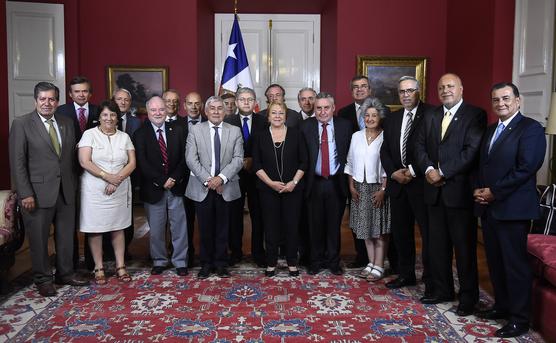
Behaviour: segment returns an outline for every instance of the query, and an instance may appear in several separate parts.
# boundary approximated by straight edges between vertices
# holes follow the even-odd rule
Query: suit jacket
[[[186,190],[186,196],[194,201],[201,202],[206,198],[209,189],[203,185],[211,176],[212,160],[212,148],[209,121],[198,124],[192,127],[187,137],[186,154],[186,164],[196,177],[190,177]],[[220,173],[224,175],[229,181],[223,185],[223,191],[222,196],[225,201],[231,201],[240,198],[241,194],[239,184],[239,179],[238,172],[243,168],[243,140],[241,132],[237,127],[224,122],[222,127],[221,138]]]
[[[125,132],[131,137],[132,137],[136,130],[140,128],[142,124],[140,119],[128,113],[124,114],[126,117],[126,127]],[[118,122],[118,129],[122,131],[123,131],[121,117]]]
[[[164,173],[164,166],[161,152],[156,133],[150,121],[147,120],[134,134],[133,138],[136,154],[138,170],[140,174],[140,196],[142,200],[148,203],[153,204],[159,201],[164,195],[165,190],[163,187],[165,183],[170,177],[176,180],[175,185],[170,190],[175,196],[183,196],[186,188],[185,178],[186,174],[185,149],[186,142],[183,130],[180,126],[165,125],[166,142],[168,159],[168,173]]]
[[[252,157],[253,137],[255,133],[268,127],[268,123],[265,117],[259,115],[253,112],[252,117],[252,123],[249,140],[243,141],[243,145],[244,157]],[[230,116],[224,121],[239,128],[241,133],[243,124],[241,117],[241,115],[237,114],[239,115]]]
[[[287,127],[295,127],[299,126],[302,121],[303,123],[303,119],[301,114],[300,113],[288,108],[286,114],[286,121],[285,123]],[[268,121],[268,108],[257,113],[257,114],[261,116],[266,120],[264,121]]]
[[[355,102],[350,104],[338,110],[338,116],[345,119],[349,120],[352,126],[352,133],[353,133],[360,130],[359,124],[357,119]],[[390,112],[388,107],[386,107],[386,116],[388,116]]]
[[[340,181],[340,190],[343,197],[348,195],[347,179],[344,171],[350,144],[352,133],[352,127],[348,121],[342,118],[337,117],[333,117],[334,132],[336,145],[339,168],[336,175]],[[310,196],[314,179],[317,160],[320,147],[319,137],[318,120],[313,117],[307,119],[301,127],[308,153],[308,164],[307,171],[305,175],[306,180],[305,193],[306,197]]]
[[[75,141],[78,143],[81,138],[82,134],[79,123],[77,111],[76,113],[75,108],[74,101],[66,104],[62,105],[57,108],[56,113],[57,114],[64,116],[72,120],[74,127],[75,137]],[[85,130],[95,127],[99,125],[99,110],[98,106],[93,104],[89,103],[89,111]]]
[[[189,127],[188,118],[177,115],[175,120],[172,122],[166,122],[166,125],[179,126],[182,128],[185,142],[186,142],[189,131]],[[189,169],[186,163],[185,164],[185,171],[184,182],[185,186],[187,186],[191,171]],[[198,123],[207,121],[207,119],[201,116],[200,117],[200,122]]]
[[[386,172],[388,179],[386,190],[387,194],[392,197],[398,197],[402,189],[414,190],[422,193],[423,187],[423,171],[419,169],[414,157],[414,149],[416,138],[416,134],[422,124],[427,111],[433,110],[433,106],[425,103],[419,103],[415,114],[406,145],[406,162],[408,167],[410,165],[416,174],[415,178],[407,184],[403,185],[391,178],[392,174],[399,169],[405,168],[403,164],[400,149],[400,139],[403,134],[401,131],[404,113],[403,108],[390,114],[384,121],[384,140],[380,151],[382,165]]]
[[[489,187],[495,198],[493,202],[488,205],[476,205],[475,212],[480,216],[486,210],[490,211],[494,218],[500,220],[524,220],[537,219],[540,215],[538,203],[539,199],[536,187],[536,174],[542,165],[546,149],[546,140],[543,127],[536,121],[518,113],[500,135],[492,147],[489,154],[488,149],[498,123],[489,126],[484,135],[480,151],[480,159],[475,188]]]
[[[470,175],[472,171],[477,166],[479,150],[482,136],[486,126],[486,112],[482,109],[463,102],[453,117],[443,139],[441,139],[441,125],[444,115],[442,106],[438,107],[425,117],[417,136],[415,147],[415,156],[419,169],[424,172],[430,166],[436,168],[440,167],[445,179],[445,185],[441,187],[436,187],[425,181],[424,186],[425,203],[433,205],[442,200],[447,207],[463,207],[472,208],[473,202]],[[439,193],[443,194],[440,200]]]
[[[9,138],[11,176],[19,199],[34,196],[37,208],[46,208],[55,206],[60,190],[67,204],[75,203],[76,181],[76,176],[74,172],[75,154],[76,146],[74,128],[72,121],[64,116],[55,114],[54,116],[59,128],[61,139],[61,153],[60,158],[56,153],[47,131],[37,112],[34,111],[13,120]]]

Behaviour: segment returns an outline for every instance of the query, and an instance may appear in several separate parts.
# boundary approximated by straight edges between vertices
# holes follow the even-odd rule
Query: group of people
[[[76,76],[69,84],[71,103],[58,107],[59,91],[52,83],[40,82],[34,87],[35,111],[14,119],[10,133],[10,167],[29,234],[34,280],[43,297],[57,294],[52,282],[80,286],[89,283],[74,274],[75,227],[85,233],[96,284],[107,284],[102,257],[111,249],[116,260],[116,276],[122,283],[133,280],[125,265],[127,247],[132,237],[132,183],[138,188],[150,229],[151,274],[159,275],[172,264],[179,276],[186,276],[195,256],[191,242],[197,216],[200,238],[200,280],[209,276],[230,277],[228,267],[242,260],[243,215],[246,198],[251,224],[251,249],[254,262],[265,270],[266,277],[276,276],[278,256],[285,256],[290,277],[299,277],[298,263],[306,266],[308,274],[315,275],[325,268],[335,275],[344,273],[340,260],[340,227],[347,203],[361,277],[373,282],[384,278],[386,255],[397,276],[385,284],[391,289],[416,285],[415,222],[421,229],[424,294],[420,301],[426,305],[452,301],[455,296],[451,257],[455,253],[459,284],[457,316],[474,314],[479,295],[477,271],[477,216],[481,219],[489,269],[495,293],[494,307],[477,313],[485,319],[507,318],[508,323],[495,334],[500,337],[513,337],[528,331],[531,277],[527,263],[526,242],[529,220],[538,216],[535,174],[543,162],[546,146],[542,125],[520,113],[519,89],[510,83],[495,84],[491,90],[492,109],[499,121],[487,128],[486,111],[463,101],[463,85],[457,74],[444,74],[438,82],[439,108],[421,102],[419,80],[406,75],[397,82],[401,109],[392,112],[373,95],[368,77],[356,75],[349,84],[354,102],[337,111],[333,95],[304,87],[298,92],[299,113],[285,107],[285,89],[276,83],[266,88],[267,109],[256,114],[256,94],[251,88],[240,88],[234,93],[209,97],[203,105],[200,94],[193,92],[184,97],[185,116],[179,116],[180,94],[173,88],[146,101],[147,118],[143,121],[130,113],[131,95],[126,89],[117,89],[111,98],[97,107],[88,102],[92,92],[90,80]],[[48,262],[47,244],[50,225],[54,221],[57,258],[54,281]],[[167,225],[170,230],[171,256],[168,252]]]

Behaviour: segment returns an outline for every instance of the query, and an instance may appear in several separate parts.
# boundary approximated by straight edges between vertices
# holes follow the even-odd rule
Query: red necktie
[[[157,130],[159,136],[158,137],[158,141],[161,152],[163,163],[164,171],[166,175],[168,172],[168,160],[167,149],[163,134],[161,128]]]
[[[327,127],[328,123],[323,123],[322,125],[323,131],[322,129],[321,140],[321,176],[327,179],[330,175],[329,154]]]
[[[82,133],[84,132],[86,128],[87,120],[85,116],[85,108],[81,107],[77,110],[79,111],[78,117],[81,134]]]

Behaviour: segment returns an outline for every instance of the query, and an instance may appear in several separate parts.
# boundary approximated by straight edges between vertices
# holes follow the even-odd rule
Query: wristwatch
[[[384,191],[387,189],[385,187],[381,187],[381,190]]]
[[[295,185],[299,184],[298,183],[298,180],[293,179],[294,186]]]

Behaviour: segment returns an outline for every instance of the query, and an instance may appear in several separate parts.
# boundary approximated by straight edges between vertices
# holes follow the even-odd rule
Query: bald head
[[[186,95],[184,104],[184,108],[188,116],[193,119],[198,119],[201,113],[202,109],[203,106],[201,97],[199,93],[195,92],[191,92]]]
[[[456,74],[448,73],[440,78],[438,82],[438,93],[439,99],[447,109],[449,109],[456,105],[462,98],[463,90],[461,79]]]

